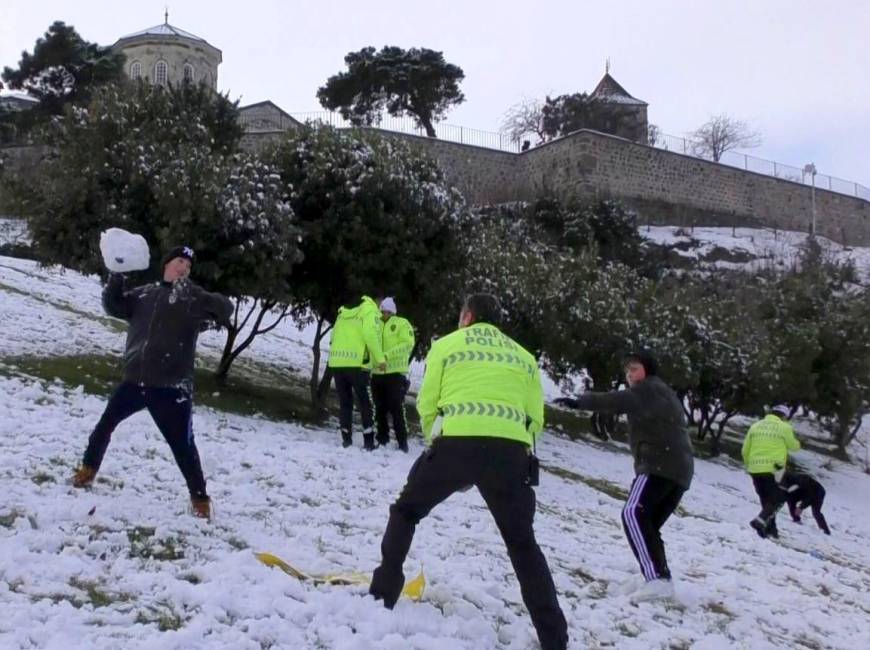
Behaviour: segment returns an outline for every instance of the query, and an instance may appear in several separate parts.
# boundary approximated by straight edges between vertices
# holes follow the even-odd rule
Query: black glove
[[[579,401],[575,398],[560,397],[554,400],[553,399],[553,403],[561,406],[577,409],[579,408]]]
[[[114,272],[110,271],[107,277],[107,285],[114,288],[125,285],[126,281],[126,278],[124,274],[118,272]]]

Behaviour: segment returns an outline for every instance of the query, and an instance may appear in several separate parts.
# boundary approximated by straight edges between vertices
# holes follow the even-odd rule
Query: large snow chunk
[[[119,228],[111,228],[101,233],[100,248],[105,265],[110,271],[120,273],[147,269],[150,264],[150,256],[148,246],[144,238],[140,235],[133,234]]]

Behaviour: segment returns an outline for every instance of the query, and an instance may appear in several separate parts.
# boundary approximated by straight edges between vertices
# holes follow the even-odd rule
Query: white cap
[[[397,313],[396,303],[392,297],[385,297],[380,304],[380,310],[390,312],[394,314]]]
[[[790,411],[790,409],[787,405],[781,404],[777,404],[771,408],[770,412],[779,415],[783,418],[787,418]]]

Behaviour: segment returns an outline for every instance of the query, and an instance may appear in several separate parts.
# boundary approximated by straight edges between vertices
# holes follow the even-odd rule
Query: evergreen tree
[[[435,137],[434,123],[443,117],[449,108],[465,100],[458,86],[464,77],[463,71],[457,66],[446,62],[442,53],[425,48],[411,48],[407,50],[394,46],[385,46],[378,53],[372,46],[345,55],[348,70],[330,77],[317,93],[320,103],[329,110],[339,110],[344,118],[356,125],[368,125],[377,124],[384,109],[392,116],[411,115],[430,137]]]
[[[320,345],[335,319],[339,306],[358,304],[361,295],[394,295],[403,315],[409,318],[417,330],[418,354],[426,352],[431,335],[444,332],[454,320],[461,296],[461,272],[465,260],[460,237],[466,217],[465,203],[457,191],[449,187],[434,162],[399,141],[356,132],[342,132],[327,127],[305,130],[291,136],[274,151],[274,159],[285,185],[291,189],[290,202],[304,235],[301,244],[304,260],[293,272],[293,314],[300,326],[316,322],[310,387],[312,404],[320,404],[331,375],[320,376]]]
[[[58,20],[50,26],[44,36],[36,41],[32,54],[24,51],[17,69],[5,67],[1,76],[10,89],[23,90],[40,101],[37,107],[18,117],[23,119],[27,117],[55,115],[62,113],[65,106],[74,102],[82,103],[87,101],[95,88],[106,83],[116,81],[120,78],[124,62],[124,55],[109,48],[85,41],[72,26]]]
[[[542,108],[542,128],[547,140],[567,135],[581,129],[588,129],[613,134],[621,132],[625,123],[631,123],[636,119],[633,109],[629,106],[599,101],[582,92],[566,95],[561,95],[554,98],[547,97]]]
[[[21,211],[28,216],[34,248],[41,259],[85,272],[103,272],[98,245],[100,232],[115,226],[143,235],[152,251],[153,272],[158,273],[159,253],[183,242],[198,251],[192,277],[210,290],[222,291],[236,299],[236,310],[218,373],[224,378],[233,360],[249,345],[253,337],[275,326],[261,323],[274,308],[289,301],[289,276],[300,255],[287,189],[276,172],[267,165],[235,152],[241,135],[234,104],[202,86],[189,84],[167,89],[142,84],[102,87],[87,107],[73,106],[46,133],[53,152],[34,176],[12,183]],[[244,325],[254,325],[240,342],[237,337]],[[274,316],[278,321],[288,312],[280,308]]]

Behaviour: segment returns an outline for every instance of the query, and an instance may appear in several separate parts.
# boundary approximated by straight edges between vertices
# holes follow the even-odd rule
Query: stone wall
[[[517,154],[403,133],[375,130],[380,136],[395,138],[422,150],[436,161],[450,183],[459,189],[470,204],[501,203],[519,199],[516,180],[520,159]],[[284,131],[264,132],[246,132],[242,140],[242,148],[249,152],[256,152],[286,135]]]
[[[813,216],[813,191],[809,186],[631,142],[624,139],[592,131],[581,131],[519,154],[498,151],[411,135],[392,133],[386,135],[403,139],[423,148],[442,166],[448,177],[473,205],[532,199],[543,194],[572,195],[588,199],[616,199],[636,209],[644,223],[667,225],[696,225],[766,227],[809,232]],[[870,201],[815,188],[816,233],[846,245],[870,246]]]
[[[247,133],[264,132],[268,133],[299,129],[305,127],[302,123],[291,116],[269,101],[265,101],[239,108],[239,122]]]
[[[476,205],[514,201],[523,198],[519,192],[517,183],[520,158],[518,154],[420,136],[393,132],[379,131],[380,135],[406,141],[413,147],[421,149],[434,159],[445,174],[447,180],[462,192],[469,204]]]
[[[591,131],[581,131],[519,154],[400,133],[379,131],[381,135],[400,139],[422,149],[435,159],[444,171],[449,181],[462,192],[470,204],[475,205],[533,199],[544,193],[566,194],[588,199],[617,199],[638,210],[642,223],[668,225],[698,225],[767,227],[808,232],[813,218],[812,188],[799,183],[746,171],[684,155],[630,142],[623,139]],[[870,246],[870,201],[816,188],[815,193],[816,233],[846,245]],[[258,151],[266,144],[284,136],[283,131],[244,134],[242,145],[247,151]]]
[[[522,153],[523,162],[519,174],[523,196],[532,196],[544,190],[587,197],[618,199],[638,209],[643,219],[653,223],[689,225],[751,225],[809,232],[813,216],[812,188],[805,185],[627,141],[595,132],[582,131]],[[870,205],[867,201],[817,188],[815,192],[816,233],[847,245],[870,246]]]
[[[4,169],[10,170],[25,177],[40,164],[42,157],[48,153],[48,147],[38,145],[0,146],[0,160]],[[10,208],[8,197],[3,196],[2,184],[0,184],[0,214],[5,214],[9,212]]]

